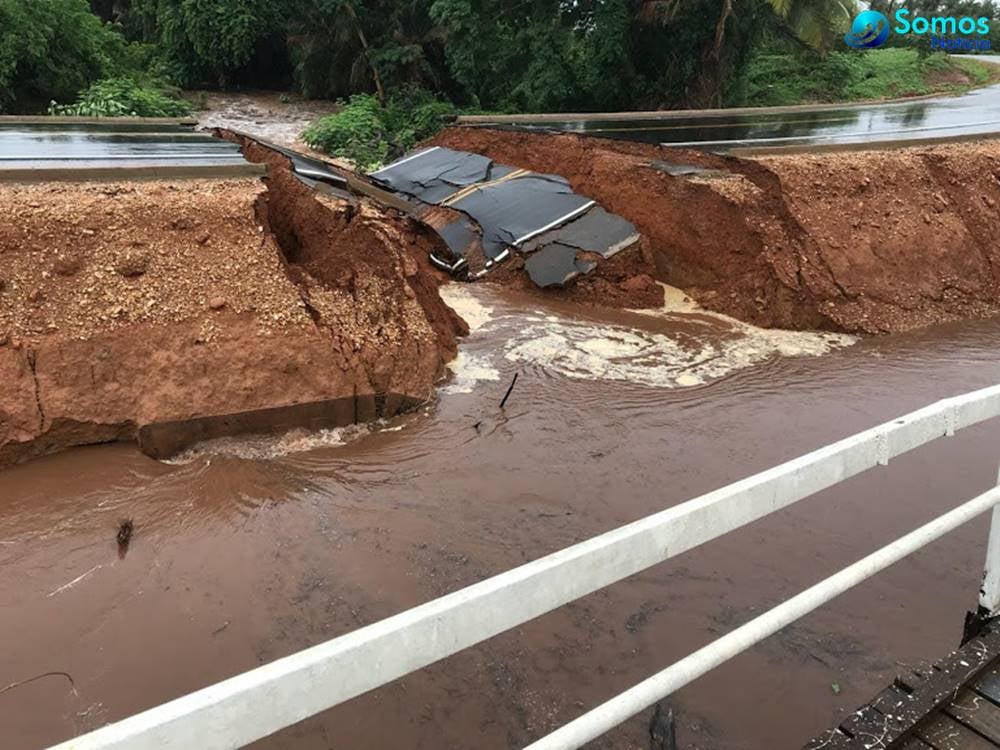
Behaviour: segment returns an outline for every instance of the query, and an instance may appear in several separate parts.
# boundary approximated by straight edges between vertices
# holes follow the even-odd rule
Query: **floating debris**
[[[500,409],[503,409],[509,398],[519,377],[519,373],[515,373],[515,374],[499,406]]]

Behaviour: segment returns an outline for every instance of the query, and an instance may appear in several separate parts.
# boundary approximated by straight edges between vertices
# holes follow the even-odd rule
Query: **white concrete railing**
[[[682,553],[939,438],[1000,415],[1000,385],[939,402],[727,486],[386,619],[234,677],[56,746],[61,750],[224,749],[246,745]],[[825,602],[988,509],[994,508],[981,606],[991,614],[1000,608],[1000,488],[994,488],[856,563],[716,641],[530,746],[534,749],[577,748]]]

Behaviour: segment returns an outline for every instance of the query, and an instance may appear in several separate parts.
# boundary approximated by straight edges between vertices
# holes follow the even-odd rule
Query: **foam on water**
[[[446,394],[456,394],[471,393],[479,381],[498,381],[500,377],[499,370],[492,365],[488,355],[482,355],[472,354],[465,350],[460,350],[457,357],[448,366],[454,376],[451,382],[440,390]]]
[[[850,343],[849,338],[834,334],[761,331],[755,335],[742,330],[738,335],[721,337],[708,335],[694,347],[688,337],[682,342],[666,335],[613,325],[594,325],[570,321],[546,322],[526,326],[520,335],[506,347],[505,356],[508,360],[541,366],[567,377],[582,379],[603,379],[629,382],[655,387],[691,387],[722,377],[734,371],[755,365],[775,356],[817,356]]]
[[[249,460],[267,460],[323,448],[343,446],[377,430],[382,422],[366,425],[350,425],[345,427],[315,430],[296,429],[277,435],[253,435],[218,438],[196,444],[165,462],[169,464],[180,465],[215,456],[233,457]]]
[[[472,354],[463,347],[455,360],[447,365],[453,374],[453,378],[450,383],[441,389],[444,394],[460,394],[471,393],[479,381],[499,381],[500,372],[492,364],[489,355]],[[450,283],[440,287],[439,292],[443,300],[468,323],[471,333],[482,332],[494,318],[494,308],[483,303],[468,284]]]
[[[679,314],[696,314],[700,317],[714,319],[727,325],[734,331],[756,342],[761,346],[783,356],[818,356],[837,349],[852,345],[859,340],[857,336],[836,333],[816,331],[800,331],[760,328],[723,314],[705,310],[691,300],[682,290],[660,283],[665,293],[665,305],[659,310],[636,310],[632,312],[655,316],[675,317]]]
[[[504,356],[510,361],[536,365],[568,377],[582,379],[605,379],[666,388],[696,386],[779,356],[817,356],[853,344],[857,338],[842,334],[761,329],[730,318],[701,310],[678,290],[666,287],[667,303],[663,309],[655,311],[633,311],[683,322],[688,332],[674,336],[620,325],[594,323],[553,316],[528,316],[516,335],[506,346]]]
[[[484,305],[470,290],[470,285],[455,283],[444,284],[439,289],[440,295],[447,305],[462,317],[468,324],[472,333],[481,329],[493,319],[494,308]]]

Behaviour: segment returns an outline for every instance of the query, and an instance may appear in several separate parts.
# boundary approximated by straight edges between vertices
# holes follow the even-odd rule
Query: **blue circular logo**
[[[847,45],[856,49],[879,47],[887,40],[890,32],[889,22],[886,16],[877,10],[866,10],[859,13],[853,20],[851,30],[844,37]]]

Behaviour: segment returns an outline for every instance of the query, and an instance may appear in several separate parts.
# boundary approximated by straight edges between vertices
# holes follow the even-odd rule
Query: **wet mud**
[[[988,317],[1000,313],[1000,240],[993,230],[1000,218],[1000,145],[996,141],[883,151],[744,159],[566,134],[536,134],[455,126],[438,135],[431,144],[473,151],[519,167],[563,174],[577,191],[597,199],[605,208],[631,221],[642,233],[659,280],[683,289],[704,306],[760,326],[797,329],[823,329],[876,334],[907,330],[943,321]],[[681,174],[670,168],[679,164],[697,168]]]
[[[647,238],[640,238],[638,243],[617,253],[609,259],[602,259],[591,272],[577,277],[561,287],[555,286],[539,289],[531,279],[525,266],[532,256],[516,255],[492,271],[487,278],[488,283],[497,284],[534,297],[551,299],[571,303],[621,309],[660,308],[664,303],[663,291],[655,278],[656,273],[653,255]],[[589,254],[579,253],[580,257],[587,259]]]
[[[60,671],[0,694],[4,746],[19,750],[56,742],[379,619],[730,482],[942,397],[996,382],[1000,326],[989,320],[844,343],[801,332],[792,349],[776,350],[764,334],[697,310],[615,311],[539,299],[490,285],[447,285],[443,296],[471,325],[452,379],[435,400],[409,415],[359,426],[270,438],[229,438],[193,448],[170,462],[155,462],[126,444],[72,450],[0,472],[0,607],[0,641],[19,645],[0,653],[2,685]],[[798,591],[995,483],[998,426],[985,425],[928,447],[787,510],[256,744],[260,748],[506,748],[522,746]],[[958,644],[964,610],[976,601],[988,523],[980,518],[674,695],[680,747],[713,750],[799,747],[884,688],[903,663],[942,655]],[[648,748],[648,712],[592,745],[596,748]],[[120,558],[116,533],[123,518],[134,524],[126,555]],[[545,347],[532,346],[539,325],[559,335]],[[498,405],[516,373],[520,377],[503,411]],[[700,379],[686,388],[675,380],[682,374]]]

